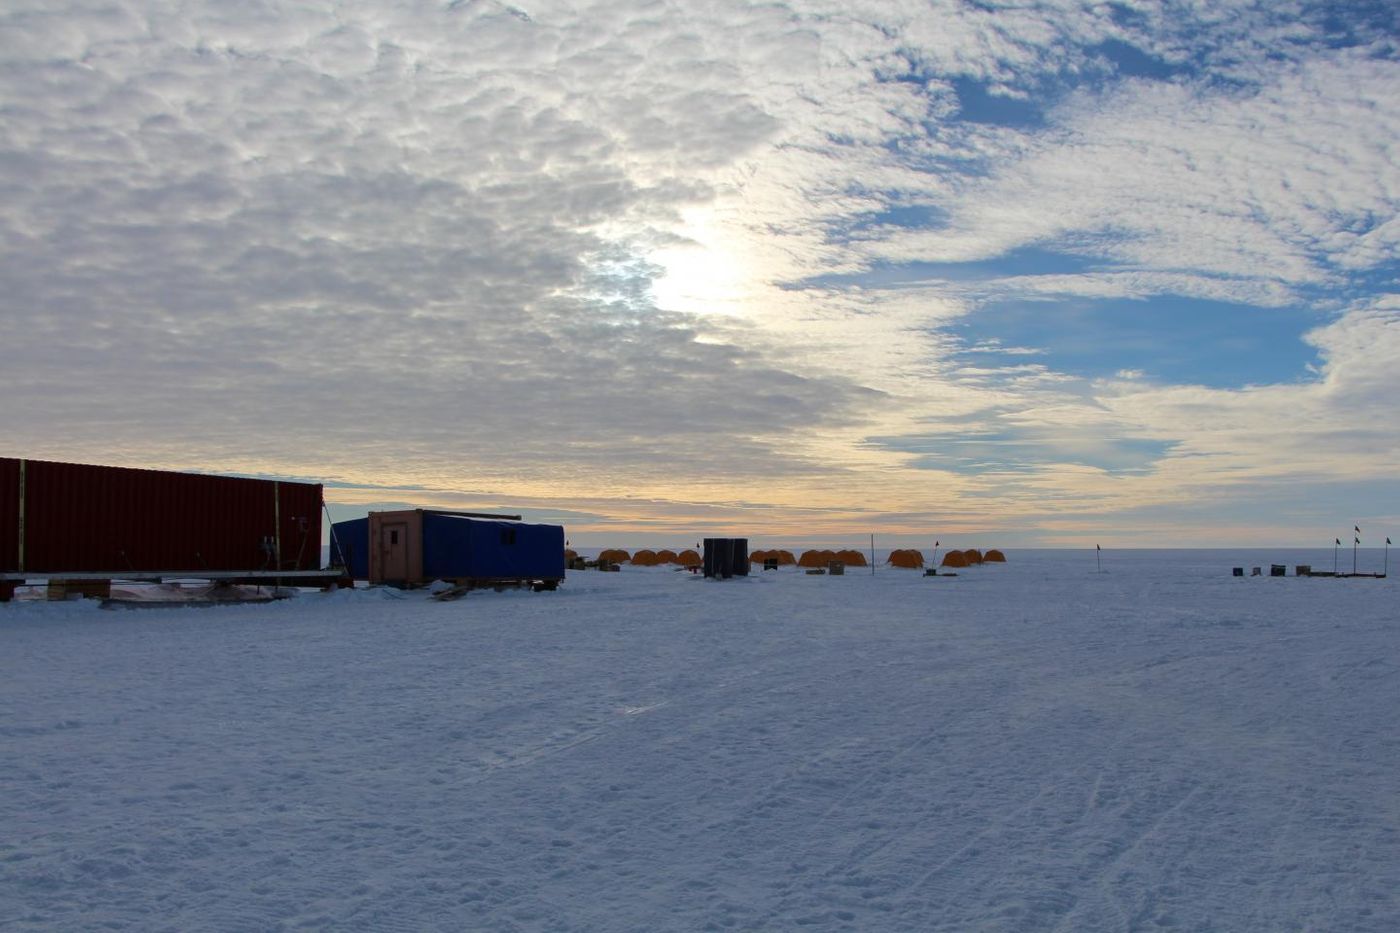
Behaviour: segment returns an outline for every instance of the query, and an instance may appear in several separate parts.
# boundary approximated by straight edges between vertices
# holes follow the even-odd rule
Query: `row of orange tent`
[[[657,551],[642,548],[631,555],[631,564],[638,566],[655,566],[671,564],[676,564],[685,567],[693,567],[702,565],[702,557],[694,549],[687,549],[680,552],[675,552],[668,549]]]
[[[694,549],[686,549],[678,552],[667,549],[657,551],[642,549],[630,554],[624,549],[604,549],[598,556],[599,562],[616,563],[631,563],[636,566],[654,566],[674,564],[684,567],[701,566],[702,558]],[[578,557],[577,552],[571,549],[565,549],[565,560],[571,560]]]
[[[850,567],[862,567],[869,566],[865,557],[860,551],[852,549],[836,551],[822,549],[805,551],[797,562],[798,567],[813,568],[825,567],[833,561],[839,561]]]
[[[750,553],[750,562],[761,565],[767,560],[777,560],[779,566],[797,566],[807,568],[825,567],[833,561],[840,561],[851,567],[869,567],[865,554],[853,549],[836,551],[823,549],[805,551],[798,559],[791,551],[781,549],[761,550]],[[636,566],[653,566],[676,564],[685,567],[701,566],[703,560],[697,551],[689,549],[678,552],[667,549],[656,551],[643,549],[631,554],[622,549],[605,549],[599,555],[599,560],[611,563],[630,563]],[[947,551],[940,566],[958,568],[987,563],[1004,563],[1007,559],[1002,551],[994,548],[984,552],[975,549]],[[890,552],[887,563],[896,567],[914,569],[925,567],[923,553],[916,549],[897,549]],[[578,557],[574,550],[565,550],[566,560]]]
[[[1005,556],[1000,550],[992,549],[984,553],[976,549],[963,550],[953,550],[944,555],[941,566],[948,567],[967,567],[975,564],[1007,562]],[[916,549],[897,549],[891,552],[887,562],[893,566],[912,569],[924,567],[923,553]]]
[[[951,550],[944,555],[941,566],[956,568],[968,567],[985,563],[1003,563],[1007,561],[1003,552],[997,549],[990,549],[984,553],[976,549]]]

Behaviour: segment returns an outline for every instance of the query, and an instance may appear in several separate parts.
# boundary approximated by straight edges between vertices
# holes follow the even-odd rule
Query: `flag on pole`
[[[1340,541],[1339,537],[1334,539],[1336,545],[1338,546],[1340,545]]]
[[[1101,549],[1100,545],[1096,544],[1096,551],[1101,551]]]
[[[1357,535],[1359,535],[1360,531],[1359,526],[1354,526],[1354,530]]]
[[[1386,544],[1389,545],[1392,543],[1390,538],[1387,536],[1385,540],[1386,540]]]
[[[1359,537],[1353,539],[1355,544],[1359,544]]]

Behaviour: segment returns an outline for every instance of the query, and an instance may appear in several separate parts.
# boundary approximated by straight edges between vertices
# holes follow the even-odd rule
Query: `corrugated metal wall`
[[[54,572],[227,571],[318,569],[320,554],[322,489],[320,485],[29,460],[25,462],[25,541],[23,570],[38,573]],[[19,570],[17,516],[0,507],[0,536],[16,543],[0,547],[3,570]],[[281,525],[281,564],[271,559],[262,546],[264,538],[275,537]],[[18,461],[0,459],[0,487],[18,467]]]
[[[559,579],[564,577],[564,534],[562,526],[484,520],[427,512],[424,517],[423,535],[424,575],[429,580],[436,578]]]
[[[319,569],[321,560],[321,548],[323,488],[320,484],[277,482],[281,538],[281,569]]]
[[[330,558],[332,565],[344,566],[354,579],[368,580],[369,576],[369,519],[366,517],[334,523],[333,527],[335,537],[331,544]]]
[[[18,560],[19,460],[0,458],[0,570],[16,568]]]

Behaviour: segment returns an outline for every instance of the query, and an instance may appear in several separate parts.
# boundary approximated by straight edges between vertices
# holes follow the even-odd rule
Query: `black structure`
[[[747,576],[750,568],[748,549],[748,538],[706,538],[703,542],[703,576],[726,579],[736,576]]]

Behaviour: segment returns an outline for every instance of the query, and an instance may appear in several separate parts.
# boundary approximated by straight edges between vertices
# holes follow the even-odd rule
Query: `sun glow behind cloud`
[[[656,249],[647,256],[647,261],[663,271],[651,282],[651,294],[657,308],[686,314],[749,317],[757,316],[762,309],[756,307],[758,291],[764,283],[760,271],[754,265],[747,241],[748,233],[741,224],[723,224],[714,207],[696,207],[683,210],[683,221],[672,233],[679,240]]]

